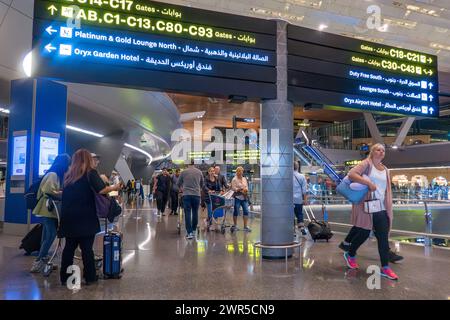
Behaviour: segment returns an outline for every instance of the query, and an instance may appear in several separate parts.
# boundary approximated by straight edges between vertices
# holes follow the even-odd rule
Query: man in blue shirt
[[[300,163],[296,161],[294,163],[293,186],[293,194],[294,212],[297,219],[297,224],[298,228],[304,228],[303,217],[303,204],[307,204],[307,182],[305,176],[299,172],[300,167]]]

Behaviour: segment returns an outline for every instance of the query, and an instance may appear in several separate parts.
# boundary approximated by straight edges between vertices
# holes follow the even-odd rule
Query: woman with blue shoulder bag
[[[397,281],[398,277],[389,266],[389,245],[388,238],[393,219],[393,207],[392,200],[391,181],[388,169],[382,163],[385,156],[385,147],[381,144],[375,144],[371,149],[369,157],[350,171],[348,177],[352,182],[367,186],[368,190],[363,201],[352,204],[352,209],[351,220],[353,227],[349,235],[346,239],[350,242],[348,249],[344,254],[344,258],[348,267],[352,269],[360,268],[356,262],[356,253],[359,248],[369,237],[371,231],[373,230],[377,239],[381,263],[381,276]]]

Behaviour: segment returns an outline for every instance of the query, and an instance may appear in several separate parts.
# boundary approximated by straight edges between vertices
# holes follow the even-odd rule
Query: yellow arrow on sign
[[[49,6],[51,7],[47,7],[49,8],[47,9],[51,11],[51,15],[54,15],[55,12],[59,10],[53,5]]]

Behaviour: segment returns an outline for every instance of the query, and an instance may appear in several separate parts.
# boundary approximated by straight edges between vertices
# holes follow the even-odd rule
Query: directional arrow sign
[[[50,44],[49,44],[45,46],[45,49],[50,53],[54,50],[55,50],[57,49]]]
[[[50,26],[46,29],[46,31],[47,33],[51,35],[52,35],[52,34],[57,32],[58,31],[52,28],[54,27]]]
[[[432,115],[434,112],[434,108],[430,107],[429,110]]]
[[[429,100],[432,102],[434,100],[434,96],[433,95],[429,95]]]
[[[429,86],[430,91],[434,86],[430,81]]]
[[[54,15],[55,12],[58,11],[58,10],[55,5],[52,5],[46,9],[51,11],[51,15]]]
[[[428,63],[430,63],[430,65],[433,61],[433,59],[432,58],[428,58]]]

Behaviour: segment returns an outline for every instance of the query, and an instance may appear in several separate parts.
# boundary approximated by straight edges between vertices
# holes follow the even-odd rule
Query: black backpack
[[[39,180],[32,184],[26,192],[24,196],[26,202],[26,206],[27,210],[33,210],[36,206],[39,200],[37,197],[38,192],[42,179],[39,179]]]

